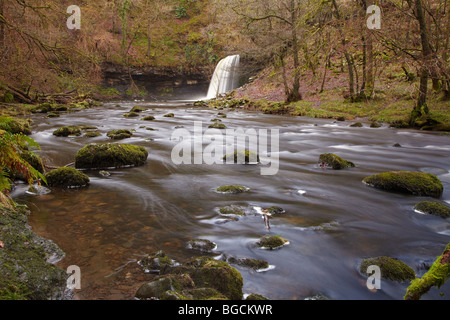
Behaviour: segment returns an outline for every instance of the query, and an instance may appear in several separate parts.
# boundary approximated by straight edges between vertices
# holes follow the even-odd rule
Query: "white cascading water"
[[[220,61],[217,65],[211,80],[207,95],[207,99],[212,99],[217,97],[221,94],[223,94],[235,89],[238,87],[240,55],[233,55],[225,58]]]

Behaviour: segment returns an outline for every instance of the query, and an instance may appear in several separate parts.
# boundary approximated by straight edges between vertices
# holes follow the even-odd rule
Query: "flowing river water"
[[[74,265],[80,266],[82,289],[76,291],[75,299],[132,299],[135,291],[144,281],[139,272],[124,272],[144,255],[163,250],[178,262],[200,254],[188,248],[187,243],[192,238],[208,239],[217,244],[216,254],[267,260],[272,267],[268,270],[260,272],[236,266],[243,276],[245,293],[257,293],[272,299],[303,299],[318,294],[334,299],[402,299],[408,284],[382,280],[380,290],[368,290],[366,283],[368,275],[360,274],[358,266],[360,259],[384,255],[394,257],[408,263],[420,277],[450,241],[450,220],[418,213],[413,208],[416,203],[428,198],[379,191],[362,183],[364,177],[385,171],[406,170],[429,172],[437,175],[444,184],[444,193],[438,201],[450,203],[450,136],[432,132],[388,128],[350,127],[351,121],[337,122],[330,119],[311,119],[264,114],[242,110],[220,110],[228,115],[220,120],[229,128],[279,129],[279,169],[276,175],[261,175],[260,165],[220,164],[175,164],[171,159],[171,151],[178,142],[170,139],[174,129],[183,127],[193,133],[194,121],[202,121],[204,131],[219,111],[181,102],[130,102],[112,103],[51,119],[39,114],[34,115],[33,137],[43,149],[38,152],[49,166],[63,166],[73,162],[77,151],[89,142],[111,142],[105,133],[112,129],[135,129],[133,137],[119,142],[145,146],[149,152],[148,163],[139,167],[109,170],[110,176],[103,176],[98,171],[87,171],[91,181],[87,188],[65,190],[51,189],[51,193],[29,194],[25,185],[17,187],[13,195],[18,202],[27,204],[31,211],[29,222],[35,232],[52,240],[64,250],[67,256],[57,264],[63,267]],[[217,208],[227,205],[262,207],[279,206],[286,211],[270,218],[270,232],[260,214],[254,212],[235,220],[222,220]],[[52,136],[53,130],[66,125],[96,126],[103,135],[97,138]],[[329,170],[318,166],[319,154],[332,152],[355,163],[357,167],[344,170]],[[263,250],[253,245],[264,234],[280,235],[290,243],[278,250]],[[216,187],[231,184],[243,185],[251,189],[242,194],[221,194],[214,191]],[[424,299],[447,299],[450,295],[450,282],[440,289],[433,289]],[[136,105],[149,107],[139,118],[126,118],[122,115]],[[139,120],[143,115],[153,115],[156,119],[150,122]],[[171,111],[175,117],[162,117]]]

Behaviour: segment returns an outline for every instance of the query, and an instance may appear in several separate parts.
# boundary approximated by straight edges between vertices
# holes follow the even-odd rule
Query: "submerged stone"
[[[352,127],[363,127],[363,124],[361,122],[357,122],[351,125],[349,126]]]
[[[86,132],[84,135],[84,137],[91,138],[101,136],[101,133],[97,131],[93,131],[89,132]]]
[[[450,208],[442,204],[437,202],[427,201],[422,201],[424,202],[417,203],[414,208],[416,210],[423,213],[438,216],[443,218],[447,218],[450,217]]]
[[[249,190],[249,188],[243,186],[235,185],[224,185],[217,188],[216,189],[217,192],[224,193],[230,193],[235,194],[245,192]]]
[[[223,123],[215,122],[214,123],[208,126],[208,128],[219,129],[226,129],[226,127]]]
[[[45,178],[49,187],[72,188],[76,188],[83,187],[89,184],[90,180],[87,175],[71,167],[64,167],[52,170],[45,174]]]
[[[135,112],[127,112],[129,113],[125,113],[123,116],[127,118],[134,117],[138,117],[139,115],[139,113]]]
[[[276,235],[265,235],[256,243],[257,245],[258,246],[262,248],[271,250],[279,248],[287,244],[288,240],[285,239],[280,236]]]
[[[53,135],[60,137],[66,137],[71,135],[76,136],[80,136],[81,134],[81,128],[77,126],[65,126],[58,129],[53,132]]]
[[[237,265],[256,270],[260,270],[269,268],[269,264],[267,261],[258,259],[248,258],[241,258],[229,257],[227,261],[228,263]]]
[[[329,153],[324,153],[319,156],[319,163],[321,167],[326,167],[331,168],[335,170],[338,170],[350,167],[355,167],[355,164],[340,157],[335,154]]]
[[[245,208],[244,208],[240,206],[233,205],[229,205],[229,206],[220,207],[219,209],[219,213],[226,216],[231,215],[243,216],[246,215]]]
[[[130,130],[124,129],[117,129],[107,132],[107,136],[112,139],[117,140],[129,138],[132,136],[132,132]]]
[[[166,255],[164,251],[160,250],[160,251],[154,253],[150,255],[145,257],[137,263],[145,270],[143,271],[148,272],[159,273],[161,269],[166,267],[169,266],[169,267],[177,265],[176,261],[170,258]]]
[[[148,152],[144,147],[129,144],[101,143],[92,143],[87,145],[78,151],[75,157],[75,167],[81,169],[97,169],[118,168],[130,166],[136,166],[143,165],[146,161],[148,156]]]
[[[223,157],[223,161],[229,162],[231,158],[234,163],[246,163],[244,164],[253,163],[259,163],[260,161],[259,155],[257,153],[250,150],[239,150],[241,151],[236,151],[233,153],[228,154]]]
[[[204,252],[209,252],[217,248],[217,245],[213,242],[209,240],[205,239],[193,239],[189,241],[188,246],[191,249],[198,250]]]
[[[360,268],[360,272],[366,275],[369,266],[374,265],[380,267],[381,275],[383,278],[395,281],[400,281],[413,280],[416,276],[414,270],[409,266],[400,260],[390,257],[384,256],[380,256],[380,257],[365,259],[361,262]]]
[[[374,175],[364,178],[363,182],[369,185],[386,191],[397,192],[419,196],[427,196],[439,198],[443,192],[443,186],[440,180],[434,175],[429,173],[408,171],[393,171]]]

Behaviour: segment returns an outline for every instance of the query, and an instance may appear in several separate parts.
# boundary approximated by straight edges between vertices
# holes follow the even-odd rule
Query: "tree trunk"
[[[300,76],[299,72],[300,70],[300,66],[298,52],[297,24],[297,14],[298,8],[296,7],[295,0],[290,0],[291,22],[291,28],[292,44],[294,67],[294,77],[291,91],[287,99],[288,102],[292,102],[301,100],[302,98],[300,91]]]
[[[431,56],[431,48],[429,44],[428,35],[424,13],[422,6],[422,0],[414,0],[416,13],[416,17],[419,23],[422,49],[422,56],[423,60],[421,66],[420,75],[419,94],[416,106],[412,109],[410,120],[410,125],[415,127],[417,120],[421,117],[426,117],[428,114],[428,109],[426,104],[428,84],[429,72],[429,64]]]

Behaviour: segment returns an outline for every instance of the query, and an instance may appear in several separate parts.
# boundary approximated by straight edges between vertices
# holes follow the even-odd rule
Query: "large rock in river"
[[[434,175],[429,173],[409,171],[393,171],[374,175],[364,178],[363,182],[373,187],[388,191],[397,192],[421,196],[427,196],[439,198],[443,192],[443,186],[440,180]]]
[[[52,170],[45,174],[45,178],[49,187],[72,188],[78,188],[83,187],[88,185],[90,181],[89,177],[85,174],[72,167],[63,167]]]
[[[78,151],[75,158],[75,167],[81,169],[97,169],[118,168],[122,167],[143,165],[146,161],[148,156],[148,151],[143,147],[129,144],[113,143],[92,143],[87,145]]]

